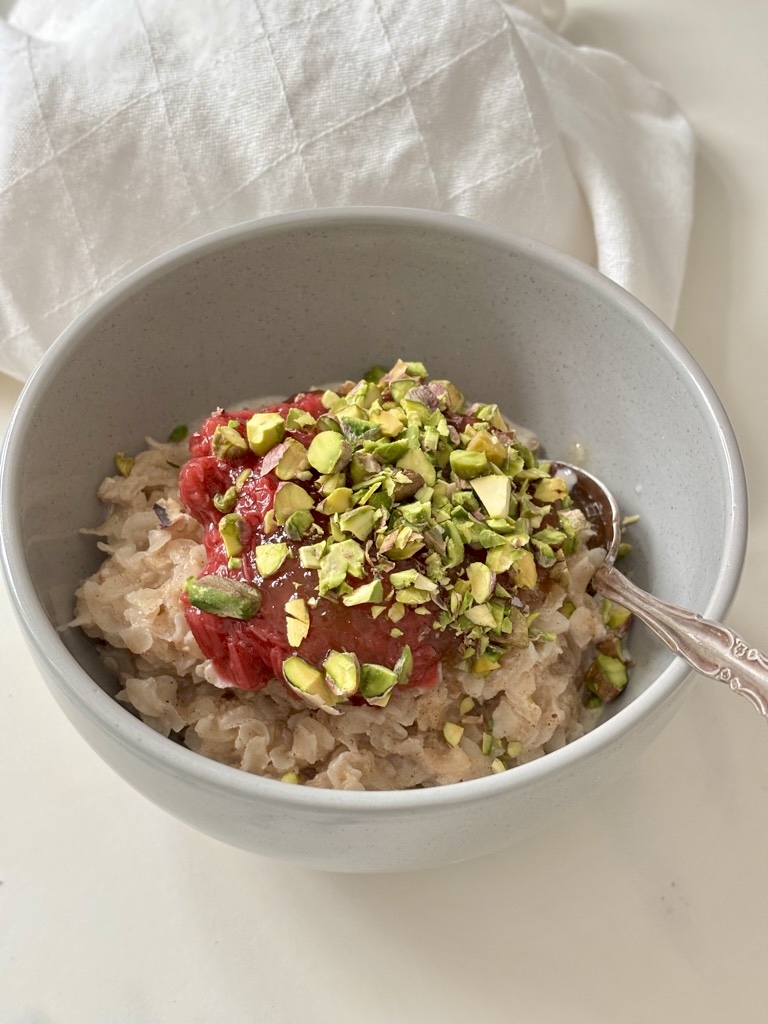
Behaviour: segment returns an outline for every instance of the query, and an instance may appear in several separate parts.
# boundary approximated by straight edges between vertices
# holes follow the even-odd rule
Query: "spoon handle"
[[[744,694],[764,717],[768,717],[768,657],[749,645],[734,632],[722,624],[706,619],[695,613],[656,598],[638,588],[613,566],[603,565],[594,573],[593,584],[598,592],[626,608],[642,621],[676,653],[682,657],[701,674],[727,683],[734,692]]]

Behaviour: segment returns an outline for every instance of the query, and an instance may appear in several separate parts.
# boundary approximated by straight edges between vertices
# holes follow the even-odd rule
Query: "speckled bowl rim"
[[[50,622],[32,584],[22,551],[20,517],[13,503],[14,486],[22,467],[23,436],[39,399],[84,333],[147,283],[186,262],[250,238],[296,230],[353,225],[402,225],[452,234],[534,258],[566,278],[592,289],[607,303],[620,307],[658,338],[683,373],[694,382],[717,431],[725,455],[732,503],[727,526],[721,567],[704,616],[722,620],[736,594],[745,555],[747,535],[747,492],[743,465],[734,432],[718,396],[700,367],[677,337],[646,306],[594,268],[543,243],[517,233],[460,216],[409,208],[385,207],[343,207],[289,213],[231,226],[188,242],[138,268],[74,319],[43,357],[24,388],[12,416],[4,441],[0,474],[0,509],[2,566],[17,615],[28,640],[69,700],[119,742],[170,774],[187,776],[200,786],[284,808],[323,810],[358,816],[367,810],[381,814],[451,806],[499,797],[502,791],[527,789],[544,778],[568,771],[575,763],[599,754],[672,699],[691,671],[679,657],[633,701],[584,736],[544,757],[497,775],[423,790],[370,792],[328,790],[289,786],[208,759],[156,733],[104,692],[80,666]]]

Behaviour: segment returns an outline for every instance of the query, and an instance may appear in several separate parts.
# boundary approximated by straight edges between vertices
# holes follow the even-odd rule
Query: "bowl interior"
[[[92,538],[77,534],[103,517],[94,492],[118,451],[133,452],[150,436],[163,439],[178,422],[192,424],[215,407],[261,395],[285,394],[327,381],[357,377],[373,364],[391,364],[398,356],[423,360],[433,376],[451,378],[468,397],[497,402],[511,417],[537,431],[549,456],[568,458],[579,444],[589,468],[613,488],[625,512],[639,514],[629,566],[636,582],[664,598],[711,615],[723,615],[736,585],[739,556],[733,489],[735,447],[716,398],[689,356],[652,315],[592,270],[528,240],[511,238],[459,219],[403,212],[342,211],[270,221],[213,236],[196,248],[188,246],[135,275],[73,325],[49,354],[30,385],[13,426],[7,456],[5,491],[9,534],[18,531],[25,568],[52,627],[61,627],[71,618],[73,589],[99,562]],[[631,643],[636,666],[627,704],[671,664],[674,656],[638,627]],[[108,691],[113,685],[87,640],[75,630],[63,630],[60,638],[81,665]]]

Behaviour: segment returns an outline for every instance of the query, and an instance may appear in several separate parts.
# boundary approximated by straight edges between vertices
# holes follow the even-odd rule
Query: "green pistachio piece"
[[[241,537],[241,527],[244,522],[243,518],[237,513],[230,513],[225,515],[219,520],[218,529],[224,543],[228,557],[238,556],[243,549]]]
[[[363,440],[372,440],[378,438],[381,432],[378,425],[370,422],[370,420],[351,415],[346,415],[339,413],[339,420],[342,430],[342,434],[347,440],[353,444]]]
[[[261,605],[261,594],[257,588],[240,580],[214,575],[209,575],[198,578],[190,577],[183,587],[191,605],[202,611],[221,617],[248,620],[257,614]]]
[[[289,438],[281,444],[282,452],[278,461],[274,467],[275,475],[282,480],[294,479],[307,473],[309,466],[306,448],[299,442],[292,438]]]
[[[470,484],[488,513],[490,517],[504,518],[508,515],[511,495],[511,481],[509,477],[499,474],[491,474],[470,479]]]
[[[631,618],[631,612],[627,609],[613,602],[606,598],[602,600],[601,611],[601,617],[604,624],[611,630],[623,630]]]
[[[373,443],[370,450],[382,463],[389,464],[396,463],[410,449],[407,440],[401,439],[392,441],[382,441]]]
[[[286,632],[289,645],[294,648],[298,648],[308,634],[310,626],[309,612],[305,601],[301,598],[294,597],[285,603],[286,621]]]
[[[386,369],[379,365],[375,365],[368,370],[363,376],[363,380],[376,384],[377,384],[386,373]]]
[[[365,505],[343,512],[339,517],[339,525],[344,532],[353,534],[358,540],[364,541],[370,536],[375,523],[377,514],[375,509],[369,505]]]
[[[480,452],[484,454],[489,462],[499,467],[504,467],[507,461],[508,455],[507,447],[487,430],[482,428],[473,436],[467,445],[467,450],[471,452]]]
[[[338,587],[345,582],[347,575],[359,578],[363,575],[364,551],[356,541],[346,540],[341,542],[331,543],[321,560],[318,572],[318,593],[323,596],[330,590]]]
[[[255,454],[263,456],[283,440],[285,431],[285,421],[279,413],[272,412],[256,413],[246,422],[246,433],[248,445]]]
[[[319,569],[320,567],[322,558],[326,552],[327,546],[325,540],[312,545],[307,545],[300,547],[298,553],[300,565],[304,568]]]
[[[306,509],[300,509],[295,512],[286,520],[285,527],[286,536],[291,540],[297,541],[302,539],[310,530],[314,524],[314,520],[310,511]]]
[[[321,671],[298,656],[293,654],[282,663],[283,674],[286,681],[297,694],[303,697],[315,706],[332,706],[338,702],[339,697],[330,690]]]
[[[410,678],[413,667],[413,659],[411,647],[405,644],[393,670],[396,676],[399,685],[406,685]]]
[[[486,604],[475,605],[467,609],[464,613],[466,617],[472,624],[486,628],[496,629],[496,621],[492,609]]]
[[[351,446],[342,435],[331,430],[323,430],[315,435],[307,451],[307,457],[311,466],[320,474],[333,474],[348,464],[352,451]]]
[[[538,576],[535,559],[533,553],[527,549],[517,549],[514,553],[514,557],[511,568],[515,584],[518,588],[525,589],[535,589],[538,583]]]
[[[443,727],[443,734],[446,741],[451,747],[457,747],[464,734],[464,728],[460,725],[450,722],[446,722]]]
[[[331,515],[345,512],[352,507],[354,500],[354,495],[352,489],[345,487],[338,487],[328,494],[318,507],[318,511],[325,515]]]
[[[483,476],[489,472],[489,462],[485,453],[481,451],[473,451],[458,449],[450,452],[450,467],[459,478],[470,480],[474,478]]]
[[[297,484],[285,482],[279,485],[274,497],[273,511],[277,523],[283,526],[296,511],[313,508],[314,502],[310,494],[303,488]]]
[[[274,543],[272,544],[263,544],[255,546],[253,551],[257,569],[260,575],[264,578],[274,575],[280,568],[288,556],[289,551],[287,543]]]
[[[471,562],[467,568],[467,574],[470,584],[470,588],[473,598],[478,605],[485,603],[491,597],[495,583],[494,574],[486,564],[479,562]]]
[[[389,437],[397,437],[403,430],[405,425],[404,418],[399,414],[397,409],[390,410],[384,409],[372,411],[369,418],[371,422],[377,425],[383,434]]]
[[[342,597],[342,603],[346,606],[350,607],[368,603],[377,603],[383,600],[384,595],[382,583],[380,579],[376,579],[353,590]]]
[[[413,586],[418,578],[419,574],[416,569],[408,569],[395,572],[390,574],[389,579],[390,584],[396,589],[401,589]]]
[[[239,458],[247,452],[249,446],[237,428],[229,424],[225,425],[220,424],[215,429],[210,442],[211,452],[216,457],[225,460]]]
[[[184,424],[179,424],[172,429],[168,436],[168,443],[179,443],[185,439],[188,435],[188,427]]]
[[[331,651],[323,663],[326,681],[332,691],[342,697],[349,697],[357,692],[360,682],[361,671],[358,659],[354,653]]]
[[[464,542],[456,525],[452,521],[448,521],[441,525],[446,534],[446,554],[444,559],[446,567],[450,568],[460,565],[464,558]]]
[[[499,574],[506,572],[512,565],[516,557],[515,553],[517,549],[510,543],[505,543],[504,545],[489,549],[487,553],[485,563],[491,572]]]
[[[127,456],[124,453],[120,452],[115,455],[114,459],[115,465],[120,475],[127,478],[130,474],[135,464],[135,459],[131,457]]]
[[[394,671],[382,665],[369,663],[363,663],[361,667],[360,692],[370,704],[376,699],[386,697],[399,680]]]
[[[230,486],[225,492],[214,495],[213,504],[218,511],[225,513],[232,511],[237,502],[238,494],[235,486]]]
[[[315,426],[316,422],[315,418],[308,412],[293,406],[288,412],[285,421],[285,426],[288,431],[296,431],[306,429]]]
[[[549,477],[539,481],[535,487],[533,493],[536,500],[543,503],[551,503],[564,498],[568,497],[568,488],[564,480],[559,477]]]
[[[463,410],[465,403],[464,397],[454,384],[447,380],[433,380],[430,385],[437,396],[439,401],[440,407],[454,413],[459,413]]]
[[[423,482],[429,486],[433,486],[436,482],[437,476],[435,467],[426,454],[418,448],[411,448],[395,463],[399,468],[413,471],[421,478]]]
[[[628,680],[628,674],[626,666],[620,659],[599,653],[590,666],[585,677],[585,683],[588,690],[603,701],[608,702],[614,700],[624,689]]]

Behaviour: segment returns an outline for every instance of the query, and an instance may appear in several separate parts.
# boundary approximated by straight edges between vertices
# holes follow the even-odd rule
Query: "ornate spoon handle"
[[[632,583],[613,566],[602,565],[593,576],[594,587],[601,594],[630,610],[673,650],[700,673],[727,683],[733,691],[745,695],[763,716],[768,717],[768,658],[757,649],[752,648],[735,633],[720,623],[704,619],[700,615],[660,600],[643,591]]]

